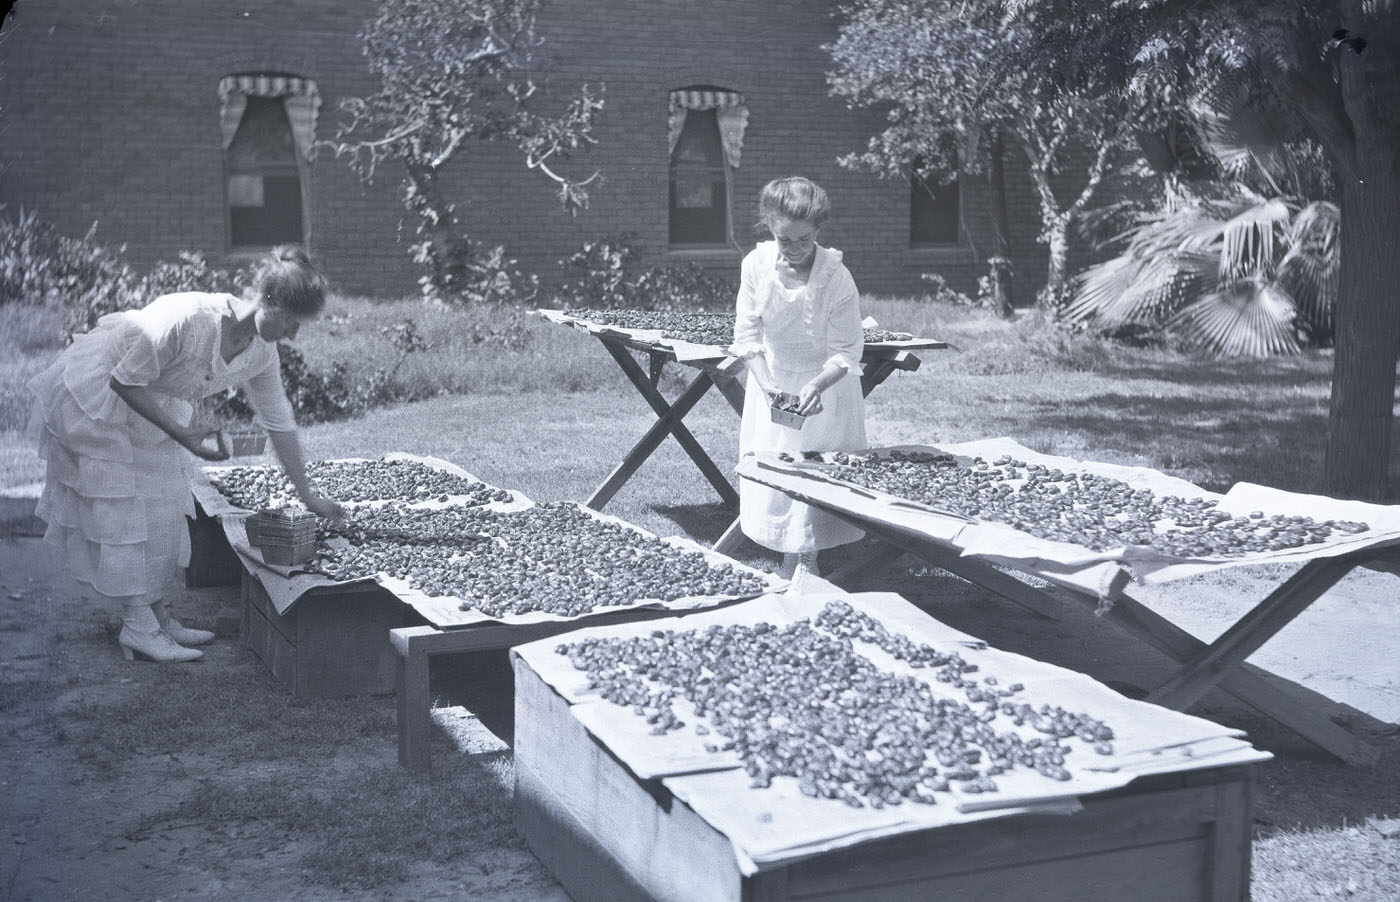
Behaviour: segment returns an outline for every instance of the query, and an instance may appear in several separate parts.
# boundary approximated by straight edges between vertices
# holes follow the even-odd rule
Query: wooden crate
[[[241,567],[243,604],[242,629],[244,640],[296,699],[393,693],[395,685],[396,656],[389,642],[389,630],[421,622],[411,609],[382,587],[371,584],[313,589],[300,597],[285,613],[279,614],[260,581]]]
[[[1006,902],[1164,902],[1245,900],[1249,890],[1252,766],[1239,764],[1141,778],[1123,789],[1083,798],[1084,810],[1072,815],[1016,815],[900,834],[773,866],[750,875],[742,874],[730,841],[657,780],[639,780],[569,714],[569,704],[514,654],[516,693],[514,758],[517,824],[533,850],[575,900],[719,900],[858,899],[867,902],[922,900]]]
[[[191,549],[190,561],[185,570],[186,588],[198,588],[239,585],[243,569],[227,538],[219,519],[207,514],[199,503],[195,500],[195,518],[187,518]]]

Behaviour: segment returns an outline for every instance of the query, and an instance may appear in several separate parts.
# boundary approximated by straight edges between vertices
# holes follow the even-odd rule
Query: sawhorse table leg
[[[726,477],[683,423],[683,419],[715,382],[708,372],[701,371],[672,405],[654,385],[650,376],[625,348],[613,342],[602,340],[605,347],[658,416],[657,421],[585,503],[590,508],[600,511],[615,494],[660,445],[669,434],[673,436],[715,489],[727,506],[738,506],[738,494]],[[659,367],[653,367],[659,377]]]

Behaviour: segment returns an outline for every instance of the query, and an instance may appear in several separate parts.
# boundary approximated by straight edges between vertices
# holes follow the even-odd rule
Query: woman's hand
[[[307,509],[318,516],[328,520],[334,525],[339,525],[344,519],[344,509],[336,502],[320,496],[313,495],[301,500]]]
[[[797,414],[804,416],[810,416],[820,413],[823,409],[821,397],[821,389],[813,383],[808,383],[799,391]]]
[[[192,425],[182,429],[175,437],[179,443],[196,456],[209,461],[220,461],[229,459],[231,455],[227,437],[223,429],[216,425]],[[215,447],[211,448],[204,444],[211,435],[215,437]]]

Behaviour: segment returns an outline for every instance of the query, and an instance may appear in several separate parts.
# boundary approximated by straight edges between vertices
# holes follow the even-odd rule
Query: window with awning
[[[260,74],[228,76],[219,82],[220,124],[224,147],[230,247],[236,250],[268,247],[282,243],[304,243],[307,238],[305,207],[305,168],[311,159],[320,97],[314,81],[294,76]]]
[[[707,87],[693,87],[670,92],[668,122],[670,157],[669,209],[670,213],[669,242],[674,247],[728,246],[730,240],[732,171],[739,166],[748,114],[742,95],[736,92]]]

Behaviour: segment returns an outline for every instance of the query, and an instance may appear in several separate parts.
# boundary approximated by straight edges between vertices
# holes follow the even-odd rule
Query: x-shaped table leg
[[[652,379],[625,347],[605,339],[599,339],[659,418],[586,502],[587,507],[599,510],[605,505],[670,434],[675,438],[728,506],[738,506],[738,494],[723,473],[683,423],[683,419],[714,383],[708,372],[701,371],[674,403],[670,403],[653,384]]]

